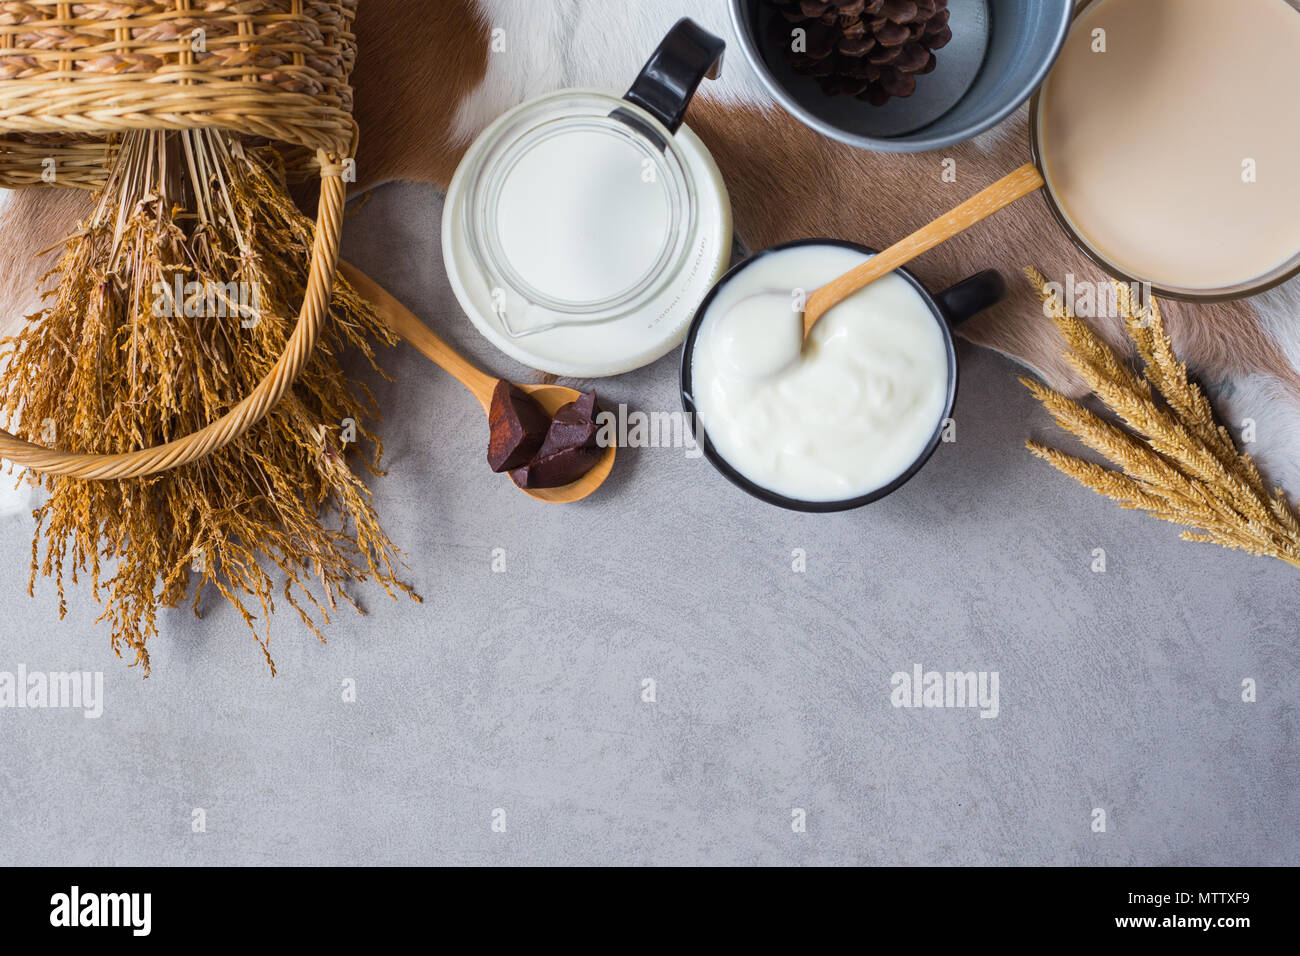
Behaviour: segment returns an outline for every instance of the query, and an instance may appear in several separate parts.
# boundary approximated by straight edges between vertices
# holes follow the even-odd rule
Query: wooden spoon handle
[[[816,290],[808,299],[804,314],[804,334],[805,338],[819,318],[832,307],[878,278],[894,270],[1015,201],[1043,186],[1044,180],[1035,166],[1030,162],[989,186],[949,212],[850,271]]]
[[[379,315],[392,330],[463,384],[475,396],[486,412],[490,407],[492,395],[498,380],[475,367],[425,325],[398,300],[371,278],[346,261],[339,260],[338,269],[360,296],[373,305]]]

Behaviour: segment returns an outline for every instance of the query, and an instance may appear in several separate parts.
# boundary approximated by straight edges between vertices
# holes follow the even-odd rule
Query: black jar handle
[[[725,44],[723,40],[705,30],[689,18],[682,18],[672,28],[644,66],[624,98],[650,113],[673,134],[680,127],[691,99],[703,78],[716,79],[720,72]]]
[[[968,277],[935,296],[951,327],[956,327],[980,312],[998,303],[1006,293],[1005,281],[997,270],[989,269]]]

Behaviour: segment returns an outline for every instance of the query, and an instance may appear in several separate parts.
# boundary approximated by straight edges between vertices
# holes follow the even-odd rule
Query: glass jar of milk
[[[681,343],[696,306],[725,269],[731,252],[732,224],[726,186],[707,148],[681,121],[697,85],[720,65],[723,43],[687,19],[675,25],[623,98],[593,89],[567,89],[528,101],[499,118],[473,143],[453,178],[445,204],[442,231],[443,255],[453,290],[475,326],[502,351],[525,364],[560,375],[591,377],[623,373],[658,359]]]

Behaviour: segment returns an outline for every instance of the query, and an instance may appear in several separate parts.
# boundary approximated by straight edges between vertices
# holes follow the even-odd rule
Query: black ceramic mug
[[[958,367],[951,329],[997,302],[1005,295],[1005,283],[997,270],[987,270],[974,275],[937,294],[931,294],[913,274],[904,268],[895,273],[909,283],[929,309],[943,337],[947,359],[947,392],[943,412],[923,450],[899,476],[884,486],[850,499],[823,501],[809,501],[788,497],[756,483],[739,472],[717,451],[698,415],[693,395],[693,367],[694,349],[704,318],[717,295],[736,275],[760,257],[786,249],[802,246],[836,246],[873,256],[878,250],[844,240],[806,239],[777,245],[732,267],[715,285],[697,308],[683,346],[680,373],[683,408],[695,425],[697,439],[705,456],[724,477],[753,496],[770,504],[793,510],[818,513],[842,511],[860,507],[883,498],[910,480],[923,466],[941,442],[945,423],[950,419],[956,398],[958,379]]]

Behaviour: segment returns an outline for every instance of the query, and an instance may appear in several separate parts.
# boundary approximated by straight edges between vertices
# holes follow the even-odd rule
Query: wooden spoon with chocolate
[[[351,264],[339,261],[339,272],[347,278],[359,295],[370,302],[392,330],[459,381],[477,398],[490,422],[488,462],[494,472],[508,471],[516,485],[536,500],[554,503],[571,503],[590,496],[609,476],[617,452],[614,444],[602,448],[597,443],[595,395],[559,385],[519,385],[487,375],[462,357],[387,291]]]

